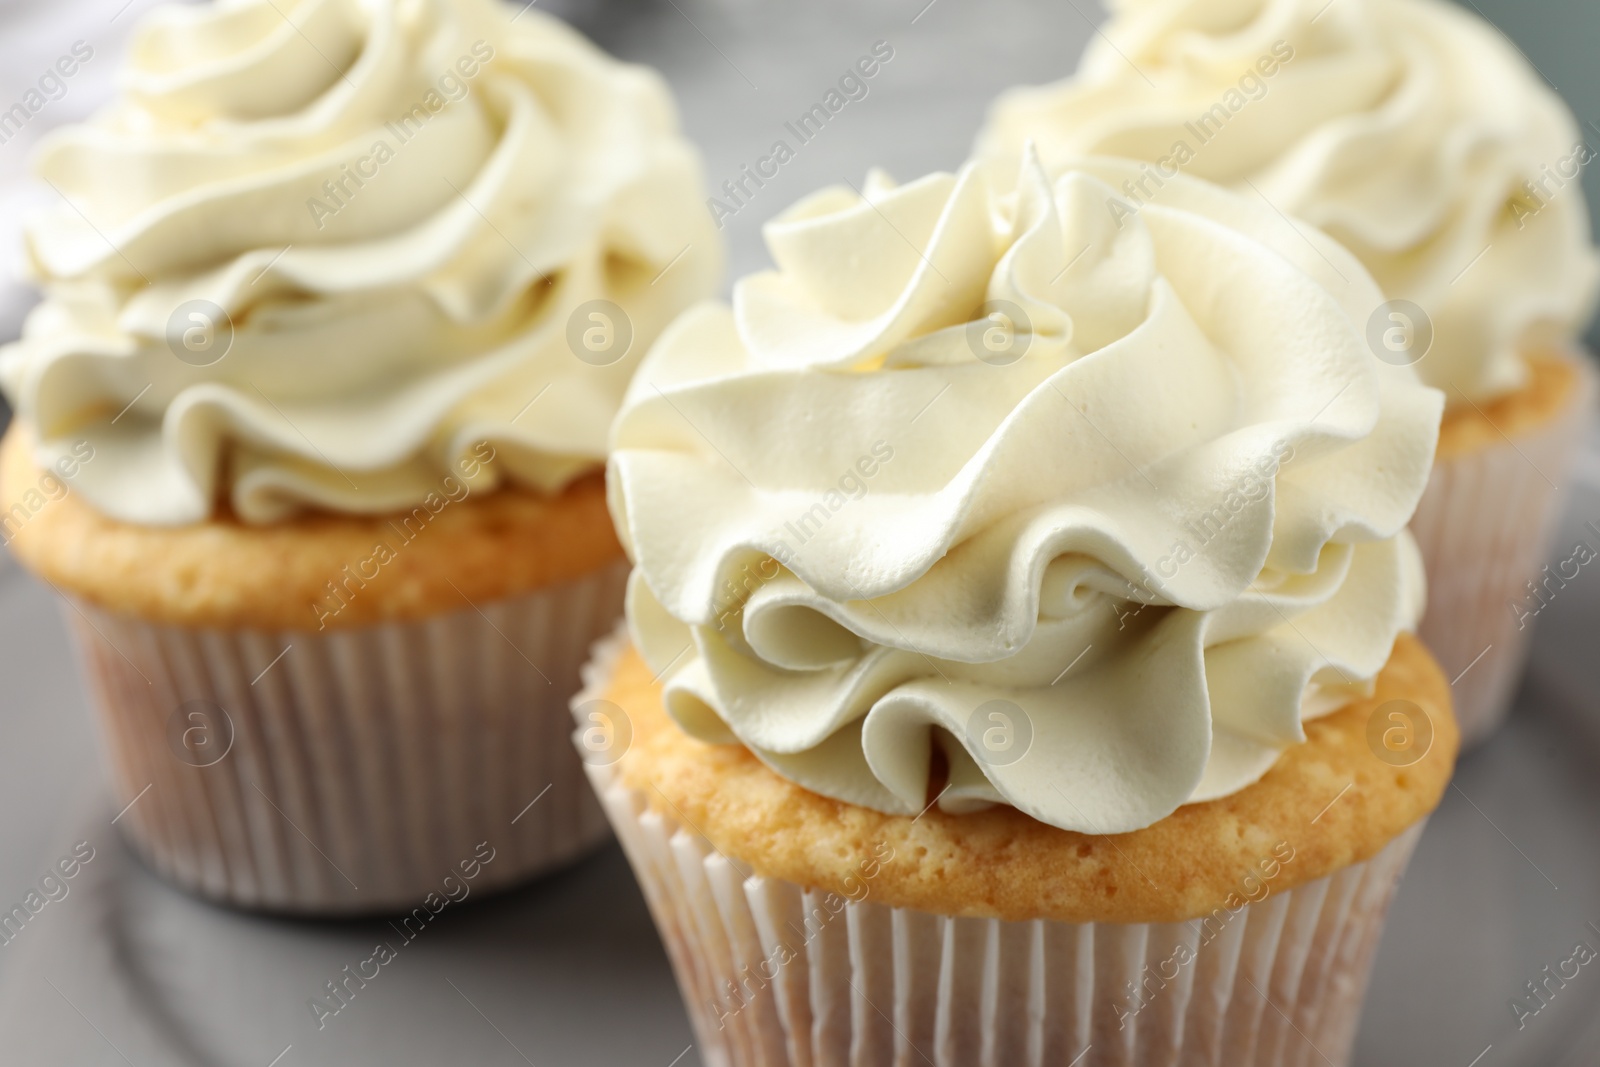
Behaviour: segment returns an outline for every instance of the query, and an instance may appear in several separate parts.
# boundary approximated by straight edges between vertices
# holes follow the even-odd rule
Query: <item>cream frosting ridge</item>
[[[205,519],[223,498],[245,522],[273,522],[308,507],[369,514],[417,505],[453,474],[480,489],[510,481],[550,493],[604,462],[607,429],[644,350],[678,311],[713,292],[723,263],[719,239],[704,208],[700,159],[679,132],[670,91],[654,72],[614,61],[555,19],[482,0],[250,0],[157,10],[135,36],[115,103],[89,123],[60,131],[42,145],[35,168],[62,201],[28,227],[28,256],[47,295],[17,343],[0,352],[0,384],[38,434],[41,463],[87,438],[100,456],[73,483],[99,510],[124,521],[172,525]]]
[[[820,191],[771,222],[765,234],[778,270],[740,280],[731,306],[708,302],[685,314],[646,357],[615,425],[608,473],[611,507],[633,562],[628,618],[641,653],[666,679],[666,707],[689,733],[714,742],[740,740],[779,773],[819,793],[879,810],[913,815],[929,803],[937,749],[949,770],[938,804],[953,812],[1004,802],[1057,827],[1107,834],[1148,826],[1185,803],[1226,795],[1257,779],[1302,734],[1302,718],[1335,709],[1369,684],[1422,609],[1422,572],[1405,526],[1428,478],[1443,399],[1411,370],[1375,360],[1354,321],[1380,298],[1358,263],[1324,235],[1291,231],[1266,206],[1184,178],[1134,212],[1117,191],[1135,164],[1085,159],[1050,175],[1033,159],[1018,171],[985,163],[899,185],[875,173],[863,188]]]
[[[1235,187],[1326,231],[1357,255],[1389,298],[1415,302],[1432,321],[1433,345],[1417,366],[1424,380],[1445,390],[1450,404],[1475,402],[1513,391],[1527,380],[1522,350],[1566,341],[1585,326],[1600,278],[1578,171],[1593,155],[1568,108],[1496,28],[1443,0],[1124,0],[1119,0],[1103,36],[1092,37],[1076,76],[1052,85],[1008,91],[997,100],[979,140],[979,152],[1015,156],[1033,139],[1047,162],[1086,153],[1128,156]]]

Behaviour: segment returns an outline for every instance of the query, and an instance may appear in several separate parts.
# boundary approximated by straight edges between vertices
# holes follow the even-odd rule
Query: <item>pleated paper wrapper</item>
[[[569,702],[592,643],[613,629],[620,614],[628,566],[620,561],[576,580],[423,620],[315,632],[192,628],[149,623],[74,601],[65,614],[78,639],[123,810],[117,821],[147,864],[165,878],[203,897],[246,908],[309,914],[351,914],[415,908],[485,842],[495,855],[472,882],[475,891],[508,886],[575,861],[610,837],[573,747]]]
[[[1541,604],[1528,585],[1541,582],[1558,522],[1571,494],[1569,475],[1586,432],[1594,425],[1595,375],[1586,358],[1573,356],[1581,372],[1580,386],[1561,415],[1536,432],[1436,464],[1411,526],[1427,570],[1428,604],[1418,633],[1453,682],[1452,692],[1464,748],[1484,740],[1504,722],[1527,660],[1528,642]]]
[[[1386,909],[1423,827],[1417,823],[1364,863],[1202,920],[1168,924],[1085,924],[950,917],[875,903],[869,885],[856,900],[744,872],[691,827],[651,809],[644,794],[628,786],[613,765],[585,767],[632,864],[671,960],[705,1063],[710,1067],[1228,1067],[1341,1067],[1347,1065]],[[608,641],[585,677],[591,686],[574,704],[600,695],[618,649]]]

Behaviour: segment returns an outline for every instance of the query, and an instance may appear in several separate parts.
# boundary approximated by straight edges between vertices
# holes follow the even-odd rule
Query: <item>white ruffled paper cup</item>
[[[1530,430],[1503,437],[1488,446],[1439,460],[1411,524],[1428,575],[1428,604],[1418,633],[1453,682],[1453,695],[1464,748],[1484,740],[1505,721],[1527,659],[1529,638],[1542,605],[1567,582],[1556,570],[1546,570],[1558,521],[1571,496],[1568,476],[1586,434],[1595,423],[1596,376],[1587,358],[1574,354],[1563,360],[1577,371],[1577,380],[1557,416]]]
[[[1314,881],[1275,891],[1271,880],[1293,861],[1293,848],[1285,842],[1209,917],[1174,923],[1080,923],[963,917],[888,906],[873,899],[872,878],[894,856],[879,851],[864,860],[850,896],[744,872],[683,818],[664,814],[607,759],[586,759],[586,770],[639,881],[673,966],[704,1062],[713,1067],[820,1067],[845,1064],[950,1067],[1289,1067],[1348,1064],[1371,967],[1390,901],[1427,820],[1416,821],[1368,859]],[[573,706],[581,725],[589,725],[627,640],[617,635],[600,645]]]
[[[858,901],[761,876],[744,877],[699,834],[648,808],[645,796],[626,787],[609,767],[587,769],[637,875],[670,956],[705,1062],[713,1067],[805,1067],[850,1064],[1022,1067],[1026,1065],[1234,1067],[1347,1064],[1386,909],[1423,827],[1419,823],[1364,863],[1208,919],[1172,924],[1075,924],[1041,920],[1018,922],[945,916],[873,903],[869,895]]]
[[[146,622],[74,600],[66,615],[77,636],[122,810],[117,821],[142,857],[161,876],[194,893],[230,905],[272,911],[325,915],[390,911],[417,906],[485,842],[496,851],[472,888],[500,889],[569,864],[609,839],[608,829],[573,751],[567,706],[592,642],[615,627],[629,568],[620,560],[584,576],[501,601],[419,620],[315,631],[196,628]]]

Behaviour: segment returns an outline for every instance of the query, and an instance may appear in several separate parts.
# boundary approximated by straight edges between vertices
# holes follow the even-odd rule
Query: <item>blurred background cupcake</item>
[[[589,768],[652,906],[708,1063],[906,1062],[1261,1065],[1346,1060],[1385,908],[1424,820],[1446,787],[1457,743],[1447,680],[1410,632],[1423,610],[1424,572],[1406,525],[1429,477],[1443,399],[1410,369],[1375,359],[1350,317],[1381,299],[1361,265],[1321,233],[1290,231],[1265,204],[1176,177],[1141,204],[1121,191],[1141,173],[1132,161],[1081,160],[1048,173],[1031,153],[1020,167],[990,162],[897,185],[882,174],[806,198],[766,228],[776,270],[740,280],[732,303],[688,311],[646,357],[616,425],[608,474],[611,505],[631,560],[629,635],[603,646],[574,712],[610,749]]]
[[[1226,184],[1323,229],[1356,254],[1382,287],[1385,301],[1359,314],[1374,353],[1394,363],[1415,363],[1423,379],[1447,394],[1435,473],[1413,524],[1430,579],[1429,611],[1420,632],[1454,682],[1457,711],[1468,742],[1484,737],[1503,720],[1519,678],[1534,617],[1566,579],[1542,568],[1567,494],[1569,469],[1594,410],[1594,371],[1577,341],[1591,314],[1598,270],[1579,174],[1594,154],[1569,110],[1497,28],[1443,0],[1187,0],[1178,4],[1123,0],[1071,80],[1007,93],[996,102],[978,142],[983,152],[1015,156],[1031,138],[1048,161],[1086,152],[1118,154],[1147,162],[1130,195],[1142,196],[1179,171]]]
[[[28,261],[47,296],[0,358],[0,380],[18,415],[5,443],[3,495],[12,552],[66,596],[104,726],[128,835],[157,870],[208,897],[265,908],[334,913],[414,905],[484,843],[496,855],[478,886],[509,883],[577,856],[605,834],[569,746],[565,707],[587,646],[618,614],[626,566],[607,519],[600,476],[608,425],[641,353],[675,312],[714,290],[722,262],[694,150],[680,137],[669,91],[653,72],[614,62],[559,22],[485,1],[263,3],[160,8],[133,38],[116,104],[40,145],[35,170],[60,199],[27,230]]]

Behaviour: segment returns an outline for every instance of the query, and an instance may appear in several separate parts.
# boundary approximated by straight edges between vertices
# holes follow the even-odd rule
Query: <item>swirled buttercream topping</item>
[[[1092,39],[1076,76],[1054,85],[1009,91],[996,102],[979,142],[981,152],[1015,157],[1033,139],[1047,162],[1084,153],[1114,154],[1149,162],[1156,174],[1136,176],[1136,191],[1178,170],[1237,188],[1325,230],[1357,255],[1390,299],[1409,301],[1427,317],[1405,310],[1395,324],[1433,334],[1404,340],[1424,380],[1445,390],[1452,405],[1492,398],[1522,386],[1527,374],[1521,351],[1567,339],[1582,328],[1592,309],[1598,271],[1578,171],[1593,155],[1568,108],[1493,26],[1442,0],[1119,0],[1103,36]]]
[[[29,256],[47,295],[19,342],[0,354],[0,382],[39,436],[42,463],[88,438],[98,458],[73,483],[100,510],[125,521],[170,525],[205,519],[223,499],[247,522],[270,522],[307,507],[371,514],[421,503],[453,474],[482,489],[508,480],[550,492],[603,461],[607,428],[643,351],[676,312],[714,289],[722,252],[702,204],[699,158],[679,134],[669,91],[654,73],[613,61],[554,19],[481,0],[247,0],[158,10],[135,36],[116,103],[88,124],[60,131],[43,145],[36,168],[62,201],[28,229]]]
[[[634,564],[628,611],[638,647],[665,678],[667,709],[689,733],[711,741],[742,742],[779,773],[821,794],[895,814],[1006,803],[1054,826],[1105,834],[1148,826],[1185,803],[1226,795],[1257,779],[1302,734],[1302,719],[1337,708],[1368,686],[1422,606],[1422,574],[1405,526],[1428,478],[1443,398],[1404,368],[1374,359],[1356,322],[1382,299],[1357,262],[1321,233],[1294,231],[1265,206],[1192,179],[1174,180],[1136,211],[1118,192],[1135,164],[1085,159],[1051,176],[1033,159],[1020,170],[977,164],[898,186],[874,174],[863,190],[824,190],[775,219],[765,233],[778,269],[739,281],[732,306],[702,304],[671,327],[642,365],[613,432],[610,504]]]

